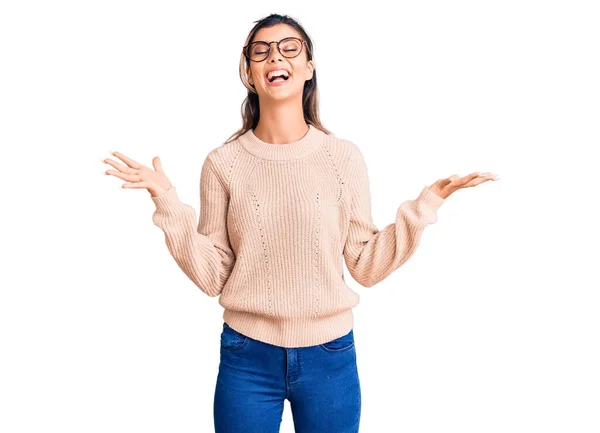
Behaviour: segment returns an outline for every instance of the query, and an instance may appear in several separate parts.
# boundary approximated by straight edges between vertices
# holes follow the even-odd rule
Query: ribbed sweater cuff
[[[155,197],[151,196],[158,212],[167,214],[188,206],[180,200],[177,194],[175,186],[171,186],[171,188],[162,194]]]
[[[437,210],[446,200],[440,197],[430,190],[427,185],[423,189],[416,200],[420,203],[433,211],[437,211]]]

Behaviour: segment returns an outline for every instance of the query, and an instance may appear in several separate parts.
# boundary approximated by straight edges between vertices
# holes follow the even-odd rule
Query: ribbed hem
[[[254,339],[274,345],[287,348],[312,346],[327,342],[347,334],[352,330],[354,323],[352,309],[345,310],[337,314],[318,318],[292,318],[270,317],[242,311],[224,309],[223,320],[234,329],[239,332]]]
[[[238,138],[243,147],[252,154],[260,158],[270,160],[291,160],[306,157],[320,148],[326,134],[311,124],[309,126],[308,132],[299,140],[295,142],[284,144],[276,144],[264,142],[255,136],[253,129],[249,130]]]

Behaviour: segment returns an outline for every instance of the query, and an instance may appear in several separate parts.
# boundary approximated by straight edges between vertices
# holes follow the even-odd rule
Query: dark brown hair
[[[242,103],[241,110],[243,125],[241,128],[229,137],[226,143],[235,140],[249,130],[254,129],[257,125],[260,117],[259,106],[259,97],[251,84],[248,81],[246,74],[246,69],[250,67],[242,49],[240,60],[239,74],[242,82],[248,90],[247,96]],[[256,33],[259,29],[272,27],[278,24],[286,24],[298,31],[306,43],[305,55],[307,56],[307,61],[313,59],[313,44],[310,38],[298,21],[287,15],[271,14],[257,21],[248,36],[244,45],[250,44],[253,40]],[[307,123],[328,134],[332,133],[322,125],[319,116],[319,112],[317,80],[317,73],[314,69],[312,79],[305,81],[302,99],[304,118]]]

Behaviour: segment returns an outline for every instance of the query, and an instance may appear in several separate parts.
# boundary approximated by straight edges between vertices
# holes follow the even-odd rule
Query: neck
[[[264,104],[259,102],[260,116],[259,122],[254,130],[254,134],[261,140],[268,143],[277,144],[286,144],[296,142],[307,133],[308,127],[304,117],[301,101],[293,101],[289,100],[271,100]]]

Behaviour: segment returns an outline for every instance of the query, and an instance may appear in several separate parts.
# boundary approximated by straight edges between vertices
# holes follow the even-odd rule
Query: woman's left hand
[[[427,188],[441,198],[445,199],[454,192],[462,188],[472,187],[490,180],[499,180],[498,176],[488,172],[475,172],[463,177],[453,175],[447,178],[440,179]]]

